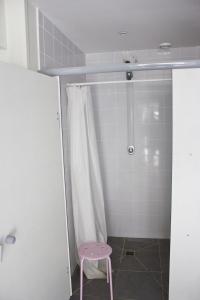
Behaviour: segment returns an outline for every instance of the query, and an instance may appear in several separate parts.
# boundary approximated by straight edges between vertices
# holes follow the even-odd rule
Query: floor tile
[[[86,296],[83,295],[83,300],[102,300],[100,297]],[[78,295],[72,295],[70,298],[70,300],[80,300],[80,296]]]
[[[72,289],[73,293],[78,292],[79,292],[80,286],[80,270],[79,266],[77,266],[72,276]],[[88,280],[84,274],[83,279],[83,285],[85,285]]]
[[[120,265],[121,257],[113,255],[111,256],[112,270],[115,272],[118,270]]]
[[[105,299],[105,298],[102,299],[101,297],[85,296],[83,294],[83,300],[110,300],[110,297]],[[71,300],[80,300],[80,296],[78,295],[72,295],[70,299]],[[117,298],[114,297],[114,300],[136,300],[132,298],[127,299]]]
[[[162,282],[164,293],[168,295],[169,285],[169,273],[167,272],[162,272]]]
[[[167,254],[161,254],[160,256],[161,266],[161,270],[167,272],[169,271],[169,255]]]
[[[160,271],[161,269],[160,264],[159,247],[159,246],[155,244],[146,248],[140,249],[137,250],[135,255],[138,259],[144,266],[147,271]]]
[[[112,248],[111,261],[112,259],[112,269],[115,270],[117,269],[120,263],[120,261],[122,254],[124,242],[124,239],[122,238],[113,237],[109,237],[108,239],[108,243]]]
[[[149,273],[151,272],[141,272],[123,271],[119,271],[116,281],[116,285],[114,293],[116,297],[118,297],[124,299],[145,300],[162,300],[162,290],[161,288],[152,277]]]
[[[169,296],[167,295],[163,295],[163,300],[169,300]]]
[[[83,290],[83,295],[86,296],[100,297],[102,299],[106,299],[104,300],[110,299],[110,286],[107,282],[106,279],[94,279],[92,280],[88,280],[86,284],[84,285]],[[115,285],[115,276],[114,274],[112,278],[113,280],[113,288]],[[80,292],[80,290],[75,293],[76,294],[78,295]]]
[[[126,238],[108,237],[108,244],[112,247],[113,251],[111,258],[112,260],[113,278],[114,300],[168,300],[169,262],[170,245],[169,240],[143,239],[134,239]],[[110,295],[109,284],[107,284],[106,280],[99,279],[95,280],[89,280],[84,276],[83,300],[110,300]],[[71,300],[79,300],[79,288],[80,284],[79,279],[79,267],[72,277],[73,293]],[[127,250],[133,251],[133,255],[126,255]]]
[[[117,249],[121,250],[124,244],[124,238],[118,237],[108,237],[108,241],[107,242],[113,249],[113,250]]]
[[[161,288],[163,286],[162,281],[162,273],[161,272],[157,272],[153,271],[148,273],[150,274],[148,275],[152,276],[152,277]]]
[[[164,240],[159,240],[160,259],[161,261],[161,270],[167,272],[169,271],[169,267],[170,251],[170,244],[169,240],[168,240],[162,239]]]
[[[155,244],[157,244],[157,240],[155,239],[149,239],[133,238],[125,238],[125,244],[124,248],[127,249],[131,249],[136,250],[145,248]]]
[[[136,256],[123,256],[120,263],[118,267],[119,270],[123,270],[140,271],[145,271],[145,269],[144,265],[140,262]]]
[[[159,239],[158,242],[160,246],[160,251],[163,252],[164,251],[165,252],[169,252],[170,250],[170,240],[168,239]]]
[[[168,284],[169,280],[169,272],[162,272],[162,278],[163,282],[165,285]]]

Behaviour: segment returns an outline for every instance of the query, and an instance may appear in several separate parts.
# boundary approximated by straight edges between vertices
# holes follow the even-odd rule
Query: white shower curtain
[[[90,88],[86,86],[78,87],[74,86],[67,88],[68,102],[68,144],[70,155],[69,160],[72,197],[73,213],[74,218],[75,236],[77,247],[79,247],[82,243],[91,241],[106,242],[107,240],[107,235],[105,215],[103,191],[100,170],[96,138],[93,115],[91,93]],[[101,278],[105,277],[104,270],[104,265],[97,262],[90,262],[84,261],[84,272],[88,278]]]

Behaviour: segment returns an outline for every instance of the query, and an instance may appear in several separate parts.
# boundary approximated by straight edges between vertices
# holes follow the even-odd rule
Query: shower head
[[[126,78],[127,80],[131,80],[133,77],[133,72],[132,71],[128,71],[127,73],[126,71]],[[127,63],[130,63],[130,60],[126,60],[123,62]]]

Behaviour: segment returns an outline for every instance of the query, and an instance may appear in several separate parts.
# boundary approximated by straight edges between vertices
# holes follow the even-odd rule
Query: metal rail
[[[39,71],[42,73],[51,76],[74,75],[89,74],[102,73],[123,72],[134,71],[157,70],[179,69],[190,68],[200,68],[200,59],[198,60],[175,61],[170,62],[152,63],[140,64],[142,63],[116,64],[97,65],[89,66],[72,67],[66,68],[60,68],[46,69]]]

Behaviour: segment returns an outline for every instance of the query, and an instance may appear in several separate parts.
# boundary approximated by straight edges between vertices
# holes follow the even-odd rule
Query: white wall
[[[85,54],[74,44],[50,21],[46,15],[39,11],[37,16],[37,11],[35,6],[25,0],[16,1],[12,0],[5,1],[6,21],[6,27],[7,49],[0,49],[0,61],[11,62],[35,70],[52,67],[67,66],[77,66],[85,64]],[[63,136],[64,154],[66,177],[67,205],[68,211],[69,232],[71,264],[71,272],[73,273],[76,265],[75,250],[75,241],[71,197],[69,179],[67,172],[67,167],[68,163],[67,158],[67,137],[66,116],[67,96],[66,98],[65,85],[66,83],[74,80],[82,81],[86,78],[83,76],[74,78],[72,77],[62,78],[61,83],[61,99]]]
[[[125,85],[110,85],[93,87],[93,96],[94,112],[96,120],[97,133],[103,179],[108,228],[108,234],[114,236],[118,236],[160,238],[168,238],[170,234],[171,190],[172,128],[172,103],[171,84],[163,83],[156,83],[152,84],[133,85],[135,104],[135,142],[136,150],[135,155],[131,156],[127,155],[127,122],[126,99],[126,89]],[[164,61],[176,59],[188,59],[200,57],[200,47],[192,48],[172,49],[170,54],[161,55],[157,50],[146,50],[140,51],[118,52],[99,53],[87,54],[86,59],[87,65],[113,63],[121,63],[124,59],[136,57],[140,63]],[[160,78],[171,77],[171,72],[161,71],[148,71],[134,73],[134,78]],[[87,80],[114,80],[125,79],[125,74],[117,73],[115,74],[100,74],[87,76]]]
[[[40,10],[39,15],[39,45],[40,67],[41,70],[45,68],[51,67],[68,66],[76,66],[85,65],[85,57],[84,53],[65,36]],[[81,81],[85,80],[85,76],[71,76],[69,77],[62,77],[60,80],[62,119],[62,131],[63,137],[65,174],[65,178],[67,197],[68,228],[69,232],[70,262],[71,260],[71,272],[73,272],[76,266],[76,252],[75,239],[73,217],[71,194],[70,182],[70,178],[68,172],[68,168],[69,164],[68,157],[67,134],[67,98],[65,86],[66,82]]]
[[[39,12],[37,8],[29,1],[27,0],[26,11],[26,21],[27,41],[27,48],[28,64],[28,68],[32,70],[37,71],[40,67],[40,63],[39,42]]]
[[[12,245],[5,245],[2,260],[0,264],[0,299],[11,300],[47,300],[68,300],[70,295],[70,279],[66,217],[62,158],[60,121],[58,117],[59,111],[59,86],[57,78],[52,78],[11,65],[0,63],[0,90],[1,94],[0,101],[0,134],[1,138],[0,157],[0,200],[0,238],[2,243],[8,233],[16,234],[16,243]]]
[[[200,97],[200,69],[192,69],[188,70],[174,70],[173,73],[173,166],[172,205],[171,245],[170,266],[170,287],[169,300],[175,300],[179,299],[184,300],[199,300],[200,290],[200,244],[199,240],[200,234],[200,191],[199,187],[200,171],[200,159],[199,155],[200,149],[200,140],[199,136],[200,128],[200,117],[199,119],[200,103],[199,101]]]
[[[5,11],[5,2],[4,0],[0,0],[0,50],[1,48],[5,49],[6,47],[6,28]]]
[[[11,0],[5,0],[5,23],[6,35],[5,39],[6,39],[5,49],[0,49],[0,61],[7,62],[19,65],[27,68],[28,63],[27,48],[27,44],[26,21],[26,0],[17,0],[19,1]]]

